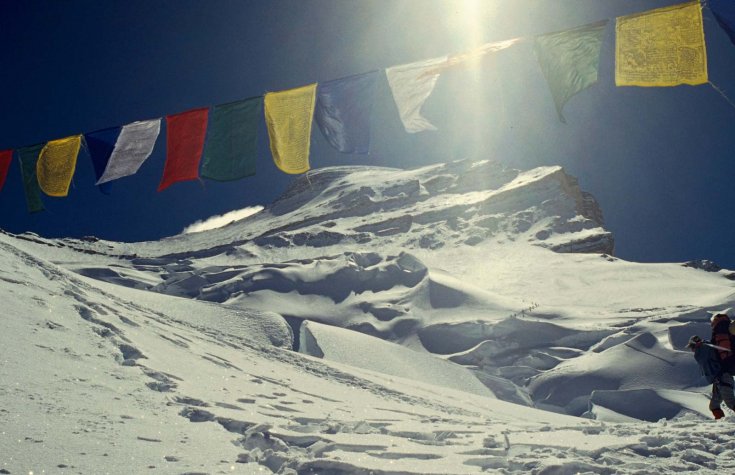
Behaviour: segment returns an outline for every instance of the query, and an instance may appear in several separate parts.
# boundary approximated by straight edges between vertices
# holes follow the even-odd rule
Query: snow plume
[[[252,206],[226,213],[222,215],[213,216],[205,220],[199,220],[186,227],[182,230],[181,234],[189,234],[222,227],[234,221],[240,220],[257,213],[264,209],[263,206]]]

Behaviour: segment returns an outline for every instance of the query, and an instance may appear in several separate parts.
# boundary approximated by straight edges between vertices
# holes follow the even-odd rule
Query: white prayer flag
[[[127,176],[135,174],[146,159],[150,156],[160,131],[161,118],[136,122],[123,126],[107,165],[103,174],[96,183],[98,185]]]
[[[421,115],[421,108],[432,92],[439,76],[439,71],[438,67],[446,64],[448,60],[447,55],[442,57],[386,68],[386,75],[401,119],[407,132],[414,133],[426,130],[437,130],[435,126]]]

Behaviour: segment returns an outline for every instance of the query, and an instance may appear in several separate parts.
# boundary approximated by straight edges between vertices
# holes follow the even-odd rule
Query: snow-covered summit
[[[489,161],[476,162],[459,161],[409,170],[374,167],[332,167],[314,170],[298,178],[281,197],[261,212],[218,229],[171,237],[161,241],[125,245],[97,240],[93,238],[55,240],[53,245],[70,247],[89,253],[100,253],[125,257],[201,257],[225,254],[255,255],[274,248],[301,248],[302,254],[314,255],[312,248],[355,246],[365,249],[383,249],[387,246],[399,247],[403,250],[465,245],[473,246],[486,241],[498,242],[521,240],[562,252],[595,252],[612,254],[614,247],[613,235],[603,228],[602,212],[592,195],[580,190],[576,179],[568,175],[559,167],[541,167],[525,172],[506,168],[497,162]]]
[[[318,170],[297,180],[285,195],[264,211],[264,216],[279,217],[282,225],[272,226],[255,241],[265,246],[328,246],[347,240],[370,246],[376,240],[382,248],[387,242],[408,249],[478,244],[487,240],[520,239],[557,250],[613,253],[612,235],[602,228],[602,214],[593,197],[579,189],[577,182],[559,167],[542,167],[526,172],[507,169],[496,162],[487,161],[474,163],[462,161],[405,171],[385,168],[338,167]]]

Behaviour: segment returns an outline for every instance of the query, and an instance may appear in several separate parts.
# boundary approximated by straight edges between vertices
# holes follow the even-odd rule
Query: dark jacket
[[[694,350],[694,356],[701,369],[703,374],[709,383],[713,383],[722,373],[722,365],[721,365],[717,350],[705,344],[702,344]]]

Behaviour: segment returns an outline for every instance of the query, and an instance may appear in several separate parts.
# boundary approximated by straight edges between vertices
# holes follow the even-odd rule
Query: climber
[[[723,370],[723,366],[718,355],[718,350],[710,343],[701,339],[699,336],[695,335],[690,338],[687,348],[693,351],[695,359],[699,365],[707,381],[712,384],[712,391],[709,408],[713,414],[715,419],[720,419],[725,415],[721,407],[722,402],[732,410],[735,410],[735,395],[733,389],[733,375]]]

